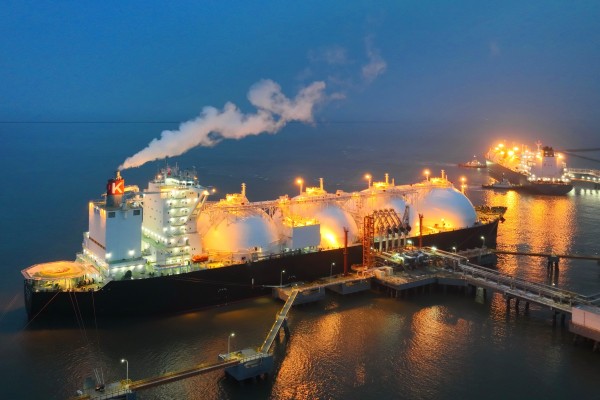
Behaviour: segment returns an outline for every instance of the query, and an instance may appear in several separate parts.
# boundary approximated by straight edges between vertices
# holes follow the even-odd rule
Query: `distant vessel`
[[[486,164],[485,162],[481,162],[474,156],[473,160],[463,163],[459,163],[458,165],[459,167],[468,168],[475,168],[477,169],[482,168],[486,168]]]
[[[392,241],[435,246],[441,249],[464,249],[479,247],[483,236],[488,246],[495,247],[498,224],[503,214],[482,210],[478,213],[466,196],[454,188],[444,175],[411,185],[395,185],[394,181],[369,182],[369,188],[359,192],[326,192],[321,178],[319,187],[300,188],[300,195],[292,198],[285,195],[271,201],[251,202],[247,199],[245,183],[240,193],[228,194],[221,201],[209,202],[210,188],[199,184],[195,171],[183,171],[176,168],[164,168],[153,178],[142,193],[136,186],[126,186],[120,174],[108,181],[105,198],[88,203],[89,230],[83,234],[82,252],[78,254],[75,261],[61,261],[39,264],[23,269],[25,305],[30,319],[40,315],[130,315],[177,312],[218,305],[271,293],[273,287],[300,281],[310,281],[343,271],[353,264],[362,264],[363,222],[376,211],[392,209],[402,217],[402,227],[371,232],[372,245],[386,250]]]
[[[484,188],[489,189],[503,190],[518,189],[521,187],[519,185],[515,185],[511,183],[505,178],[504,177],[501,181],[497,181],[493,183],[489,184],[485,184],[481,186]]]
[[[571,191],[573,187],[569,178],[565,171],[566,167],[561,154],[556,154],[552,147],[546,146],[542,147],[540,142],[536,142],[537,150],[532,151],[525,145],[508,147],[503,142],[490,149],[486,155],[486,162],[488,171],[491,177],[499,181],[505,179],[513,185],[517,185],[521,191],[537,194],[552,195],[564,195]]]

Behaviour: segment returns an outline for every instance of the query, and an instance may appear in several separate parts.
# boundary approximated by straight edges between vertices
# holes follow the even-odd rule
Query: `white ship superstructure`
[[[130,269],[142,269],[145,263],[141,253],[141,229],[143,217],[141,198],[135,194],[137,187],[125,187],[125,183],[118,172],[116,177],[108,181],[105,199],[90,202],[88,211],[89,231],[84,233],[83,244],[83,251],[80,257],[82,261],[93,264],[102,276],[115,276],[118,272]]]
[[[541,148],[541,144],[538,141],[538,149],[535,155],[534,161],[530,163],[531,164],[529,181],[536,181],[540,180],[550,182],[567,182],[570,180],[566,172],[566,163],[564,162],[562,154],[556,153],[552,147],[545,146]]]
[[[196,218],[202,205],[210,194],[209,190],[199,184],[194,171],[180,171],[176,167],[163,169],[148,185],[148,189],[143,192],[143,205],[144,219],[141,227],[142,237],[142,252],[148,264],[162,269],[186,267],[190,265],[194,257],[199,257],[202,253],[202,246],[199,234],[196,227]]]

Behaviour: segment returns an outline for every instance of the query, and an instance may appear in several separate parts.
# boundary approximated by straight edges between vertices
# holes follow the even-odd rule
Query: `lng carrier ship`
[[[486,163],[490,176],[498,181],[509,182],[514,189],[536,194],[551,195],[564,195],[571,191],[573,186],[566,172],[566,165],[561,154],[557,154],[552,147],[546,146],[542,147],[540,142],[536,142],[537,150],[532,152],[526,145],[509,147],[502,143],[490,149],[486,155]]]
[[[240,193],[228,194],[220,201],[208,201],[212,189],[200,185],[195,172],[166,167],[160,171],[142,192],[135,186],[127,186],[119,173],[108,181],[105,197],[88,203],[89,230],[83,234],[82,250],[73,261],[61,261],[37,264],[23,270],[25,303],[29,319],[41,315],[133,315],[187,311],[269,294],[273,287],[300,281],[312,281],[362,262],[363,221],[377,210],[394,210],[401,227],[373,233],[372,248],[382,250],[390,240],[456,250],[479,247],[483,239],[488,246],[495,247],[500,214],[477,211],[464,194],[454,188],[444,175],[411,185],[398,185],[386,175],[384,182],[369,182],[369,188],[359,192],[326,192],[322,178],[318,187],[300,188],[300,194],[292,198],[286,195],[272,201],[250,202],[246,196],[246,185],[242,184]]]

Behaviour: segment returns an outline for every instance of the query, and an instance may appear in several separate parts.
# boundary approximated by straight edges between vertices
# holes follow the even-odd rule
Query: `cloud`
[[[362,75],[365,81],[369,83],[373,82],[377,77],[384,73],[387,68],[387,64],[384,59],[380,55],[378,50],[373,46],[373,40],[372,36],[368,36],[365,40],[367,57],[368,57],[368,63],[362,67]]]
[[[251,104],[257,109],[255,113],[246,114],[241,112],[237,106],[230,102],[226,103],[222,110],[212,107],[205,107],[197,118],[182,123],[177,130],[166,130],[162,132],[160,137],[151,141],[146,148],[128,158],[119,166],[119,170],[141,166],[150,161],[180,155],[197,146],[213,146],[224,139],[239,139],[252,135],[257,135],[261,133],[276,133],[290,121],[298,121],[312,124],[314,107],[327,98],[325,94],[325,83],[321,81],[314,82],[300,90],[294,99],[289,99],[283,94],[279,85],[271,80],[261,80],[252,86],[248,93],[248,98]]]

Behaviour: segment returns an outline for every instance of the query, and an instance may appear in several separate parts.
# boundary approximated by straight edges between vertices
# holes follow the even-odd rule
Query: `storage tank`
[[[278,252],[279,238],[276,226],[271,218],[263,211],[257,208],[246,207],[249,202],[245,195],[246,185],[242,184],[242,193],[229,194],[209,209],[203,212],[198,219],[197,224],[198,231],[201,235],[203,251],[213,255],[219,254],[232,256],[236,259],[244,258],[251,254]]]
[[[358,194],[353,194],[352,198],[344,205],[344,209],[351,213],[363,216],[372,214],[375,210],[394,209],[401,218],[404,213],[406,205],[406,201],[402,193],[398,190],[393,181],[389,182],[389,174],[385,173],[385,181],[377,182],[369,182],[369,187]],[[370,179],[371,175],[365,175]]]
[[[230,253],[238,253],[242,256],[251,253],[268,253],[277,251],[278,237],[276,227],[267,214],[261,211],[255,211],[252,213],[233,213],[225,211],[221,211],[221,215],[215,218],[216,222],[209,226],[202,238],[203,248],[205,252]],[[206,221],[204,218],[200,221]]]
[[[429,227],[436,229],[454,229],[472,226],[477,220],[477,216],[474,208],[471,202],[463,193],[452,187],[433,187],[416,196],[414,204],[409,204],[410,208],[410,225],[416,229],[419,225],[419,219],[418,214],[423,214],[423,225]]]
[[[365,215],[372,214],[374,210],[390,209],[394,209],[401,218],[405,210],[406,202],[401,194],[380,192],[373,190],[366,190],[362,193],[369,192],[371,193],[365,197],[363,201],[362,208]]]
[[[348,243],[352,244],[358,239],[358,229],[356,223],[350,214],[335,202],[335,195],[327,194],[322,188],[307,188],[307,192],[295,197],[293,205],[290,208],[292,215],[296,215],[302,218],[313,218],[317,220],[320,225],[321,242],[320,247],[325,249],[330,248],[338,248],[344,246],[344,228],[348,228]]]

